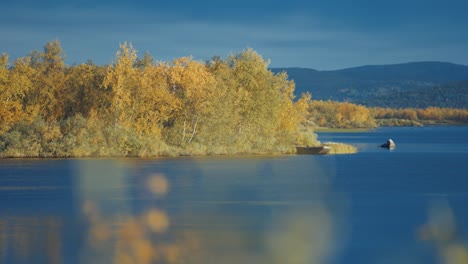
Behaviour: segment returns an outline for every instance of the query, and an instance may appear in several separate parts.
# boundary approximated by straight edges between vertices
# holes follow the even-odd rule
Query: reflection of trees
[[[443,200],[433,204],[429,211],[428,221],[419,231],[419,235],[422,240],[430,241],[434,244],[439,255],[444,264],[468,264],[468,248],[458,236],[457,226],[455,217],[452,210],[447,201]]]
[[[7,263],[32,263],[62,263],[62,239],[61,234],[62,220],[54,216],[46,217],[26,217],[12,216],[0,220],[0,261],[4,261]]]
[[[99,206],[92,201],[86,201],[83,206],[83,213],[88,223],[86,249],[83,255],[82,263],[117,263],[121,264],[130,263],[188,263],[189,251],[195,249],[198,243],[195,235],[190,232],[171,232],[170,227],[171,223],[170,218],[166,211],[155,206],[149,206],[137,214],[131,215],[121,215],[117,213],[116,215],[102,214]],[[163,174],[155,174],[148,177],[145,185],[148,191],[154,195],[153,199],[163,199],[169,190],[169,184],[166,178]]]
[[[6,220],[0,220],[0,260],[2,260],[6,258],[6,256],[8,248],[7,249],[8,241],[7,233],[8,231],[7,226],[8,224]]]
[[[125,215],[116,214],[112,215],[102,214],[98,204],[91,201],[84,204],[84,212],[89,222],[88,237],[89,252],[85,255],[94,256],[81,261],[85,263],[275,263],[281,263],[285,260],[290,260],[294,263],[322,263],[333,249],[335,220],[332,212],[323,200],[329,193],[326,180],[321,170],[312,166],[306,170],[300,169],[291,171],[291,167],[283,167],[282,164],[296,165],[284,160],[278,159],[273,161],[254,158],[252,159],[203,161],[187,160],[181,168],[177,168],[164,162],[151,162],[152,169],[144,169],[148,164],[138,162],[138,173],[130,177],[132,212]]]

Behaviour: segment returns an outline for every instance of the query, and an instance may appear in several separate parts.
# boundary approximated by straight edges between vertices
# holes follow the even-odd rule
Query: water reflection
[[[62,243],[61,230],[61,219],[54,217],[27,217],[15,216],[13,217],[5,217],[0,222],[0,259],[6,263],[31,263],[32,260],[37,263],[62,263],[61,250]]]
[[[443,264],[464,264],[468,263],[468,247],[463,242],[459,236],[458,226],[453,212],[447,200],[438,200],[433,202],[433,203],[429,210],[427,223],[419,229],[419,236],[422,240],[431,242],[435,247]]]
[[[309,263],[347,263],[338,258],[345,243],[355,243],[349,236],[348,228],[351,202],[349,194],[339,193],[331,188],[335,173],[332,166],[324,167],[322,161],[328,157],[299,156],[295,157],[190,159],[182,160],[60,160],[36,163],[19,161],[0,177],[0,257],[0,263],[228,263]],[[456,239],[455,217],[446,202],[435,206],[430,211],[428,223],[419,230],[418,237],[426,243],[430,241],[445,263],[467,263],[467,251],[462,241]],[[371,203],[366,197],[364,205]]]
[[[324,201],[326,196],[331,195],[328,190],[328,181],[318,167],[310,166],[307,170],[299,169],[286,173],[291,179],[284,178],[286,168],[280,166],[283,161],[279,159],[267,162],[242,160],[240,164],[231,160],[208,161],[204,160],[189,160],[187,167],[166,167],[164,163],[155,166],[151,163],[135,162],[122,167],[128,177],[115,177],[105,185],[112,190],[103,191],[108,195],[90,195],[89,187],[83,192],[88,200],[83,204],[83,214],[87,222],[88,237],[81,255],[83,263],[290,263],[321,263],[326,260],[334,245],[334,213]],[[118,210],[102,212],[102,204],[109,205],[110,201],[119,201]],[[96,175],[88,172],[78,177],[86,181],[88,175]],[[122,209],[130,207],[132,211],[126,215]],[[125,194],[117,187],[127,186]]]
[[[187,160],[180,166],[173,166],[170,161],[106,160],[51,161],[47,171],[35,171],[41,181],[30,180],[35,164],[19,162],[2,184],[1,198],[11,200],[1,204],[4,210],[0,216],[0,262],[5,263],[222,263],[323,263],[332,252],[335,239],[335,214],[339,212],[324,201],[330,194],[327,177],[312,160],[307,168],[290,170],[296,166],[283,158],[253,159]],[[54,188],[39,188],[42,186],[54,186]]]

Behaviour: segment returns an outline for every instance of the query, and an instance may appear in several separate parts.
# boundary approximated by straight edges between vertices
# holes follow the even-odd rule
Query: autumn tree
[[[152,55],[147,51],[146,50],[143,57],[138,57],[135,62],[134,66],[137,68],[144,68],[150,66],[154,64],[154,59]]]
[[[364,128],[375,127],[376,125],[373,112],[367,107],[346,102],[339,102],[314,100],[309,103],[309,117],[311,122],[315,123],[316,126],[346,128]]]
[[[294,103],[294,82],[290,81],[285,73],[273,74],[268,68],[268,62],[250,48],[237,54],[230,55],[226,60],[216,57],[206,63],[216,80],[215,98],[216,110],[210,123],[214,126],[223,128],[221,130],[214,128],[210,136],[214,144],[225,143],[247,151],[254,149],[271,149],[286,146],[290,147],[295,145],[299,137],[312,139],[304,129],[306,110],[303,102],[310,99],[304,98],[298,103]],[[310,132],[310,136],[314,135]]]
[[[29,57],[25,57],[15,60],[12,68],[8,69],[8,60],[6,54],[0,59],[0,63],[3,65],[0,70],[0,109],[3,109],[0,112],[0,123],[1,125],[0,132],[8,130],[13,124],[22,120],[26,121],[30,121],[37,116],[39,108],[35,105],[27,105],[27,98],[33,88],[33,79],[36,75],[36,71],[30,66],[30,61]]]
[[[135,126],[136,130],[161,140],[164,127],[169,125],[169,121],[174,118],[175,113],[179,112],[181,105],[180,99],[169,88],[168,76],[169,66],[163,63],[156,65],[150,63],[139,69],[138,89],[135,95]]]
[[[110,90],[100,89],[105,76],[106,70],[106,66],[99,66],[89,63],[85,64],[81,64],[70,68],[67,73],[67,80],[62,98],[63,102],[63,109],[65,118],[74,116],[79,114],[86,118],[102,118],[103,121],[111,106],[111,101],[112,99]]]
[[[178,111],[174,112],[175,116],[173,122],[175,129],[180,131],[178,133],[174,131],[176,137],[180,144],[190,143],[193,139],[201,122],[202,123],[207,121],[203,119],[213,110],[213,102],[215,79],[208,70],[205,64],[195,61],[191,58],[187,57],[183,57],[173,61],[172,65],[168,69],[168,83],[170,91],[180,100],[181,107]]]
[[[116,54],[116,62],[108,67],[103,83],[104,89],[110,90],[112,95],[110,111],[108,114],[115,126],[130,127],[135,118],[134,107],[135,100],[134,95],[137,88],[137,71],[134,67],[137,57],[137,53],[132,44],[122,43]]]
[[[36,107],[39,109],[39,114],[49,121],[63,118],[65,114],[64,111],[65,106],[64,101],[60,99],[65,95],[66,72],[66,67],[64,63],[65,56],[59,40],[56,40],[45,44],[43,52],[39,53],[34,53],[30,55],[30,65],[36,72],[31,81],[33,82],[32,88],[26,99],[28,105]]]
[[[241,105],[247,93],[243,90],[240,90],[234,77],[233,72],[227,60],[223,60],[220,56],[216,56],[206,62],[206,66],[209,72],[214,76],[216,83],[213,93],[213,107],[214,111],[210,112],[206,117],[208,120],[203,127],[200,128],[200,132],[204,134],[202,143],[220,147],[233,146],[239,139],[239,125],[241,121],[241,115],[242,109]]]
[[[14,112],[16,112],[10,108],[17,109],[17,106],[11,104],[12,96],[11,92],[9,90],[9,60],[7,54],[2,54],[0,57],[0,134],[5,131],[9,129],[9,124],[13,121],[14,117]]]
[[[279,105],[281,100],[280,88],[283,84],[275,81],[274,75],[268,68],[268,61],[265,61],[261,56],[251,49],[247,49],[240,53],[229,56],[228,62],[232,69],[234,79],[236,84],[234,91],[238,97],[237,100],[241,109],[239,123],[237,124],[239,137],[249,146],[253,148],[258,148],[275,145],[275,131],[278,124]]]

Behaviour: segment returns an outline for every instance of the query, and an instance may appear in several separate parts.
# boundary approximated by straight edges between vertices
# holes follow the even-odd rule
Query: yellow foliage
[[[22,120],[30,120],[34,118],[35,111],[28,111],[32,109],[25,107],[23,102],[32,85],[29,77],[32,73],[32,69],[28,66],[29,60],[26,58],[21,58],[15,61],[13,70],[8,70],[8,58],[5,54],[0,57],[0,134],[10,129],[13,124]]]
[[[468,110],[464,109],[439,108],[437,107],[429,107],[425,109],[414,109],[410,108],[402,109],[377,108],[373,108],[372,110],[376,118],[381,119],[405,119],[415,121],[421,120],[436,121],[446,121],[448,120],[458,122],[468,122]]]
[[[153,65],[148,65],[144,68],[140,69],[138,73],[140,77],[138,81],[139,88],[135,93],[135,98],[134,111],[135,117],[134,126],[136,130],[147,135],[151,135],[160,138],[162,133],[163,124],[171,118],[174,113],[179,111],[181,107],[181,101],[169,89],[167,81],[167,65],[161,64],[157,66]]]
[[[151,230],[156,233],[163,233],[168,229],[170,224],[169,219],[166,213],[163,211],[157,209],[153,209],[149,211],[148,211],[145,217],[145,220],[146,224],[150,229]]]
[[[169,190],[169,183],[163,174],[156,174],[151,176],[148,180],[147,185],[150,191],[155,194],[158,195],[162,196],[167,194]]]
[[[136,51],[131,44],[124,43],[120,45],[120,49],[116,54],[116,62],[112,65],[108,67],[102,86],[112,90],[112,99],[111,114],[114,119],[114,125],[121,125],[128,128],[134,120],[133,107],[135,100],[134,96],[135,89],[137,89],[136,85],[137,71],[133,66],[137,58]]]
[[[376,125],[374,117],[369,108],[362,106],[346,102],[318,101],[315,100],[310,102],[309,107],[309,120],[313,122],[316,126],[325,127],[354,128],[358,128],[375,127]]]

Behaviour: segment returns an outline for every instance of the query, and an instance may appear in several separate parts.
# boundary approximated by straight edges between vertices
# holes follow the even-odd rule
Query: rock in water
[[[385,142],[387,143],[382,144],[381,147],[384,148],[389,148],[387,149],[395,148],[396,146],[396,145],[392,139],[389,139]]]

